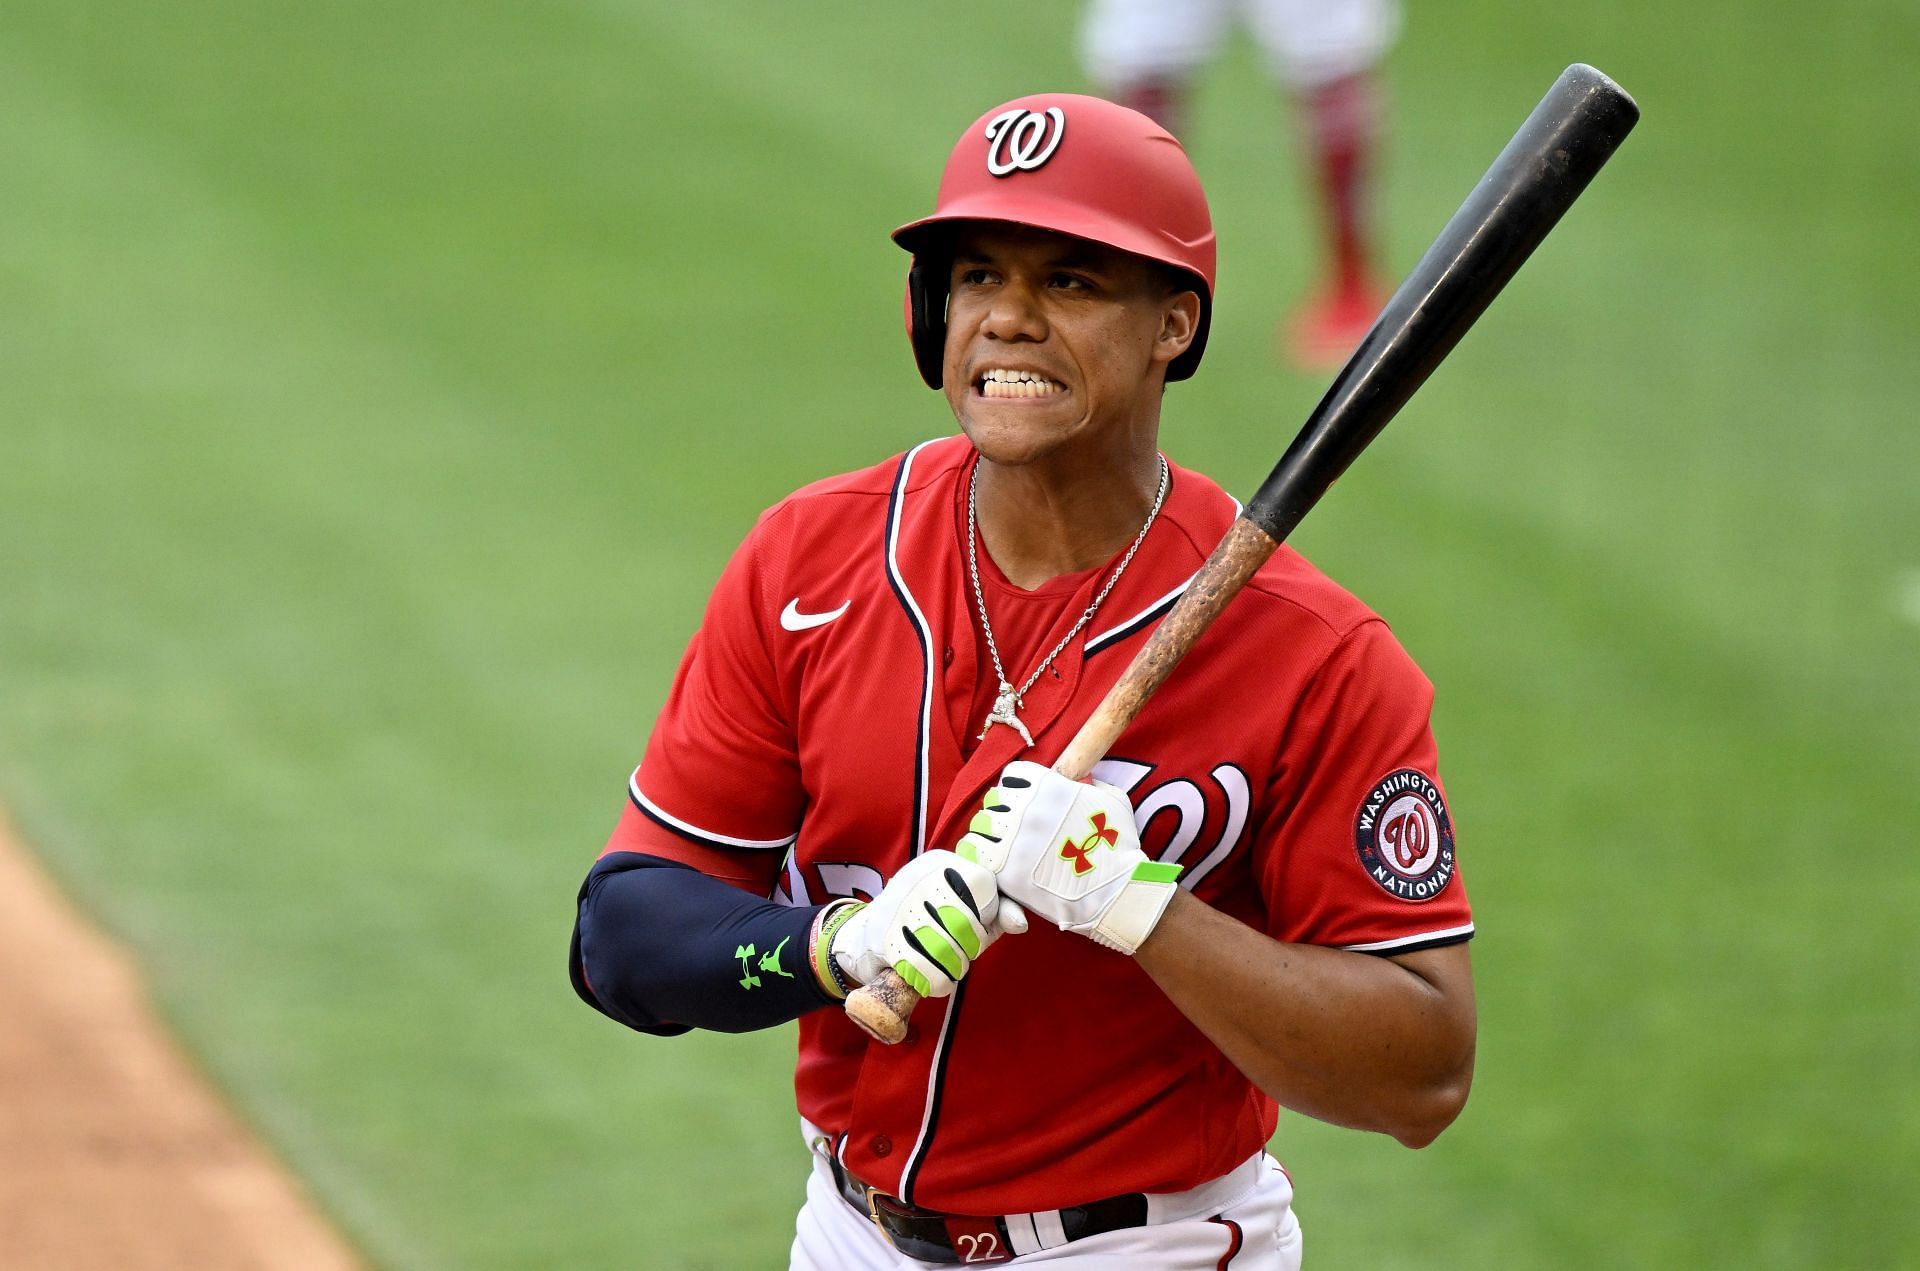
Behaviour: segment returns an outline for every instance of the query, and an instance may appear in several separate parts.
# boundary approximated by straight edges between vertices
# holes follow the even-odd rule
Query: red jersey
[[[1237,502],[1205,477],[1175,466],[1162,514],[1097,614],[1026,693],[1021,711],[1035,745],[1002,726],[976,741],[983,661],[965,555],[971,446],[950,436],[867,470],[807,486],[765,513],[724,571],[630,785],[630,805],[606,850],[665,855],[795,905],[872,894],[915,853],[956,844],[994,777],[1013,759],[1053,762],[1238,514]],[[1284,545],[1229,606],[1117,742],[1094,775],[1128,791],[1148,856],[1183,864],[1182,887],[1277,940],[1395,953],[1468,939],[1473,933],[1429,723],[1433,688],[1375,615]],[[1182,1015],[1130,958],[1041,923],[985,953],[952,998],[923,1002],[902,1045],[873,1044],[836,1009],[801,1016],[795,1086],[801,1116],[837,1136],[844,1164],[858,1177],[913,1203],[954,1213],[1001,1214],[1056,1208],[1119,1193],[1184,1191],[1239,1165],[1273,1135],[1278,1108]],[[1111,572],[1089,571],[1032,648],[1001,650],[1016,684],[1069,631]]]

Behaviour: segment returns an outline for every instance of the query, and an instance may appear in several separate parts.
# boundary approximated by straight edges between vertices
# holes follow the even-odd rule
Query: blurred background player
[[[1242,20],[1262,50],[1271,74],[1298,103],[1297,111],[1311,156],[1327,247],[1325,274],[1316,292],[1281,325],[1284,352],[1304,368],[1331,369],[1339,366],[1365,333],[1389,292],[1379,281],[1377,250],[1369,222],[1371,172],[1384,109],[1377,67],[1398,31],[1398,0],[1090,0],[1082,29],[1081,52],[1088,73],[1103,95],[1150,116],[1184,140],[1184,108],[1194,75],[1219,52],[1235,20]]]

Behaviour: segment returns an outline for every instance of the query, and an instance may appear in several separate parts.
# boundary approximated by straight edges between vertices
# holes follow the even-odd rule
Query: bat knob
[[[845,1009],[849,1018],[872,1038],[889,1046],[905,1039],[911,1014],[920,1001],[920,995],[894,971],[887,970],[868,984],[853,991],[846,1000]]]

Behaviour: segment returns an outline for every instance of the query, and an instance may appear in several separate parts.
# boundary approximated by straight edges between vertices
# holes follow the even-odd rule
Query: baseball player
[[[1092,97],[1041,94],[998,106],[968,128],[949,158],[934,212],[893,235],[911,254],[908,327],[922,377],[943,392],[961,428],[867,469],[808,485],[764,513],[723,572],[629,787],[623,816],[581,890],[570,968],[577,993],[611,1018],[649,1034],[753,1030],[799,1019],[796,1097],[813,1167],[791,1254],[795,1269],[894,1268],[953,1263],[1165,1268],[1295,1268],[1302,1252],[1289,1178],[1266,1152],[1279,1107],[1423,1146],[1455,1118],[1470,1086],[1476,1020],[1466,943],[1473,931],[1428,719],[1433,690],[1378,617],[1287,548],[1273,555],[1083,784],[1048,768],[1236,516],[1235,500],[1158,449],[1162,393],[1200,364],[1211,319],[1216,250],[1204,193],[1179,143],[1144,115]],[[926,996],[899,1046],[870,1042],[837,1004],[889,967]]]
[[[1371,167],[1383,111],[1376,67],[1399,31],[1398,0],[1090,0],[1081,29],[1081,55],[1089,75],[1106,95],[1150,115],[1178,134],[1191,80],[1219,51],[1236,20],[1242,20],[1263,51],[1272,76],[1298,101],[1328,244],[1328,275],[1319,292],[1287,320],[1282,329],[1284,345],[1295,362],[1316,369],[1338,368],[1366,332],[1387,297],[1374,269],[1376,250],[1368,218]]]

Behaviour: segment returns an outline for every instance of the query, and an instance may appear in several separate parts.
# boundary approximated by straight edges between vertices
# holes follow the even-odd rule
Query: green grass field
[[[918,386],[897,320],[904,261],[884,233],[928,206],[945,146],[987,104],[1037,87],[1078,87],[1071,6],[573,2],[116,5],[14,0],[0,37],[0,798],[73,894],[138,953],[184,1042],[376,1264],[400,1269],[783,1266],[804,1168],[787,1081],[792,1033],[663,1041],[627,1034],[574,1001],[563,970],[572,903],[717,568],[757,510],[805,480],[874,460],[951,426],[941,401]],[[1286,1116],[1275,1149],[1295,1172],[1312,1267],[1883,1267],[1920,1265],[1920,1008],[1920,793],[1920,269],[1910,220],[1920,200],[1920,16],[1910,4],[1513,6],[1413,4],[1389,70],[1395,108],[1381,195],[1394,272],[1407,269],[1561,67],[1590,60],[1640,97],[1642,127],[1487,318],[1294,540],[1385,614],[1440,687],[1437,726],[1477,919],[1482,1025],[1477,1087],[1463,1120],[1425,1153]],[[1206,80],[1190,133],[1223,240],[1218,323],[1204,372],[1169,396],[1168,451],[1248,492],[1325,385],[1274,362],[1273,323],[1309,284],[1316,255],[1289,123],[1243,45]]]

